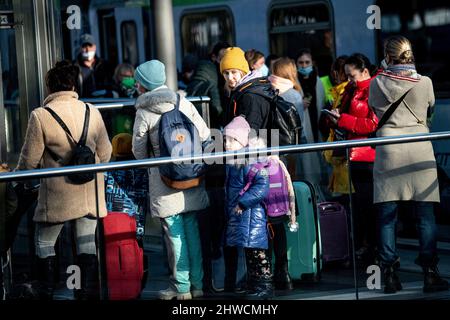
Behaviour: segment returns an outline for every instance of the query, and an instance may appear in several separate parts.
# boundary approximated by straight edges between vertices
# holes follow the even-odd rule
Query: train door
[[[115,9],[115,16],[118,52],[118,57],[119,63],[129,63],[135,66],[145,61],[144,34],[144,25],[142,11],[141,7],[131,8],[126,8],[120,7]]]
[[[0,86],[0,122],[0,161],[11,164],[16,162],[19,155],[22,142],[21,127],[19,104],[19,85],[17,60],[13,10],[7,10],[13,8],[7,5],[0,6],[0,43],[2,43],[0,65],[0,71],[2,78],[2,86]]]

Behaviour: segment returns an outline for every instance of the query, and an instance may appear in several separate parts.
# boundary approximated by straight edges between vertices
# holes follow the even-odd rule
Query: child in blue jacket
[[[242,192],[247,183],[248,171],[254,169],[247,161],[228,160],[226,167],[226,194],[225,198],[227,222],[225,240],[225,247],[241,247],[245,248],[247,271],[247,294],[262,299],[268,299],[273,295],[272,282],[272,276],[270,258],[267,251],[268,243],[267,220],[263,202],[269,190],[269,182],[267,170],[262,169],[257,172],[248,191]],[[225,147],[226,151],[237,151],[248,148],[250,127],[244,117],[238,116],[224,128]],[[229,284],[234,285],[236,279],[237,259],[233,259],[234,263],[225,262],[225,285]]]

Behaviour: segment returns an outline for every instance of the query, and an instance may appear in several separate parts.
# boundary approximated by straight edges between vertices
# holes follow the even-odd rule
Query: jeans
[[[434,212],[434,207],[432,202],[412,202],[412,208],[416,221],[416,227],[419,234],[420,248],[419,256],[416,262],[423,267],[431,266],[435,263],[436,251],[436,228]],[[392,202],[386,202],[378,204],[377,228],[379,233],[378,238],[378,244],[380,259],[383,266],[392,266],[399,258],[396,248],[396,232],[397,214],[399,202],[394,201]]]
[[[203,276],[201,244],[197,219],[197,212],[188,212],[161,219],[167,251],[169,266],[172,273],[170,277],[170,286],[179,293],[187,293],[195,289],[202,289],[203,286],[202,281]]]
[[[48,257],[57,255],[54,248],[58,237],[65,223],[47,223],[39,222],[36,225],[35,236],[36,255],[40,258],[44,259]],[[96,231],[97,222],[96,218],[84,216],[73,221],[75,230],[77,255],[86,254],[96,255],[95,231]]]

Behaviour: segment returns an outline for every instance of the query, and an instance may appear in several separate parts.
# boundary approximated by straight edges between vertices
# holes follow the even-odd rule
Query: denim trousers
[[[436,228],[434,212],[434,207],[432,202],[412,202],[411,206],[416,222],[416,227],[419,235],[420,247],[419,255],[416,263],[424,267],[431,266],[435,263],[436,255]],[[380,259],[382,266],[392,266],[399,258],[396,246],[396,234],[397,214],[399,202],[393,201],[377,204],[378,210],[377,220],[378,238],[378,246]]]
[[[170,287],[179,293],[187,293],[195,289],[202,289],[203,285],[202,280],[203,276],[202,257],[202,253],[197,216],[197,212],[188,212],[165,218],[160,218],[164,232],[164,238],[167,250],[169,267],[171,271],[170,282]]]

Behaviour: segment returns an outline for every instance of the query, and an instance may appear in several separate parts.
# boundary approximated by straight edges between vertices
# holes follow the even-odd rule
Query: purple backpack
[[[255,163],[247,174],[247,183],[240,193],[240,197],[249,189],[257,173],[263,168],[268,171],[269,179],[269,192],[264,201],[267,213],[269,217],[277,217],[288,214],[290,207],[288,187],[287,182],[283,169],[277,160],[272,159],[267,163]]]

